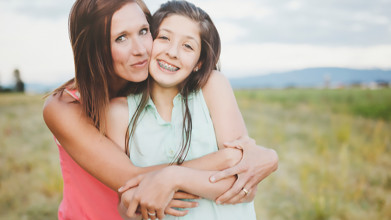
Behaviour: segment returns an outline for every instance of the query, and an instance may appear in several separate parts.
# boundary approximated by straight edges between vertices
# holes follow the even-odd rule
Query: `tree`
[[[24,83],[21,79],[20,73],[19,69],[15,69],[14,72],[14,76],[16,81],[15,86],[15,91],[18,92],[24,92],[25,88],[24,87]]]

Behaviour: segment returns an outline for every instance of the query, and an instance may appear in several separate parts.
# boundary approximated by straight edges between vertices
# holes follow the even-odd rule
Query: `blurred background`
[[[221,70],[230,80],[250,134],[259,144],[276,149],[280,158],[279,169],[260,184],[255,202],[258,219],[391,219],[391,23],[391,0],[356,1],[284,0],[277,1],[267,0],[193,0],[195,4],[209,13],[218,28],[222,41]],[[62,197],[62,181],[57,148],[50,133],[42,119],[43,94],[73,77],[74,72],[72,52],[68,37],[67,20],[73,0],[16,0],[10,1],[0,0],[0,219],[56,219],[57,208]],[[153,13],[164,0],[145,0],[147,5]]]

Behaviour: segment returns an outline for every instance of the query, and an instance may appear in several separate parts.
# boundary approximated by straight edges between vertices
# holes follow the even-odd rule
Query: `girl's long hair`
[[[140,92],[146,83],[146,82],[139,84],[130,82],[116,94],[111,94],[113,84],[111,82],[116,73],[114,71],[110,40],[111,32],[111,23],[113,14],[127,3],[134,2],[138,4],[144,13],[148,22],[151,23],[151,15],[143,0],[77,0],[72,7],[69,17],[69,34],[74,57],[75,77],[53,91],[52,94],[62,94],[65,88],[78,90],[80,94],[80,102],[83,110],[86,115],[93,120],[94,125],[103,133],[105,132],[105,116],[110,98],[118,96],[125,96],[131,92]]]
[[[193,71],[184,81],[180,86],[180,93],[183,99],[183,103],[185,111],[183,120],[182,137],[182,145],[180,150],[178,151],[173,163],[181,164],[185,159],[189,150],[191,140],[192,124],[192,120],[188,104],[188,98],[191,93],[197,91],[205,85],[212,71],[219,69],[218,63],[221,49],[221,43],[218,31],[207,13],[193,4],[185,1],[169,1],[169,2],[162,4],[158,10],[154,13],[151,26],[152,35],[154,39],[157,37],[159,31],[159,27],[163,20],[171,15],[179,15],[184,16],[199,24],[200,29],[201,47],[201,53],[198,63],[202,64],[198,71]],[[130,122],[127,134],[131,137],[133,136],[136,128],[137,121],[146,105],[150,94],[149,85],[147,85],[148,88],[144,90],[140,104],[136,112],[133,116]],[[129,153],[129,143],[126,141],[126,152]],[[149,76],[148,81],[153,80]]]

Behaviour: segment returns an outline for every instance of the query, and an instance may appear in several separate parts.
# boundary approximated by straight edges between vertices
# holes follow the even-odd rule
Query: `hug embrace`
[[[69,19],[69,32],[74,55],[75,77],[51,93],[46,100],[43,113],[46,124],[52,132],[58,145],[64,182],[63,197],[58,214],[58,219],[256,219],[253,201],[259,183],[278,168],[278,156],[274,150],[257,146],[254,140],[248,137],[246,128],[229,82],[219,71],[219,60],[221,47],[219,34],[209,15],[194,4],[184,1],[170,1],[163,4],[152,16],[142,0],[77,0],[73,6]]]

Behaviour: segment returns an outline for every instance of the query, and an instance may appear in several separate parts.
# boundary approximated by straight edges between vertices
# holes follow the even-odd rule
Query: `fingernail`
[[[221,201],[216,201],[217,206],[218,205],[221,204]]]
[[[215,177],[213,175],[210,179],[211,182],[215,182]]]
[[[120,187],[118,190],[118,192],[121,192],[123,189],[123,187]]]

